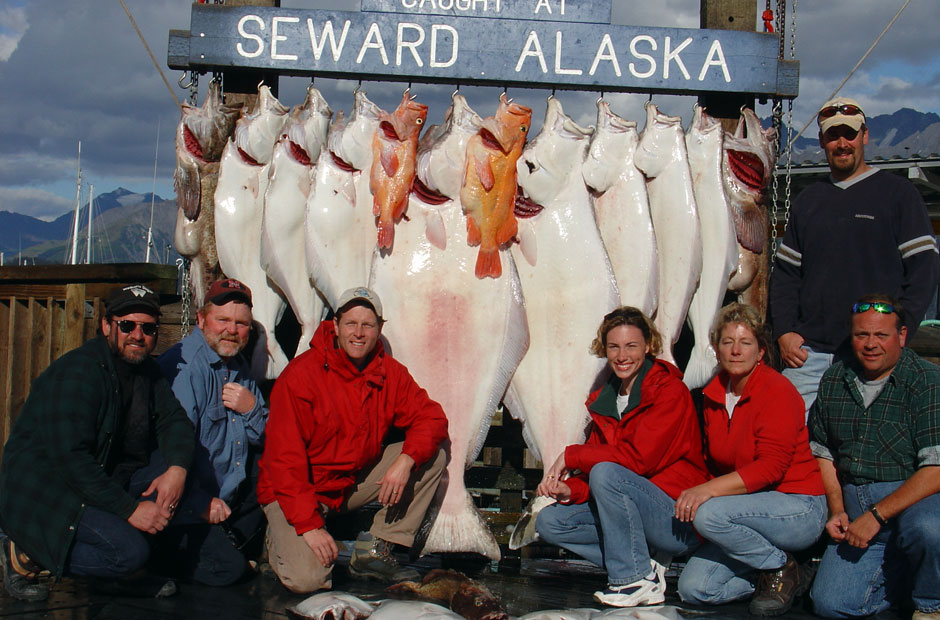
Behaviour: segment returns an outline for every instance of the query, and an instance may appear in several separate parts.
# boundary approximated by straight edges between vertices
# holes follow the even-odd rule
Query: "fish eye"
[[[527,127],[526,125],[522,125],[521,127],[521,131],[524,133],[528,132],[527,131]]]
[[[474,605],[478,607],[479,607],[483,605],[483,601],[480,599],[478,598],[474,600]]]
[[[420,125],[424,123],[423,119],[419,118],[416,119],[416,124]]]

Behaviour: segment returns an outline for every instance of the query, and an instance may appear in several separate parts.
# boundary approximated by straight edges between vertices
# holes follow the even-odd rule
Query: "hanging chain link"
[[[198,73],[194,71],[190,71],[189,100],[189,104],[194,107],[198,106],[198,87],[199,77]]]
[[[784,228],[788,228],[791,206],[792,178],[791,172],[792,166],[792,150],[793,128],[792,122],[793,116],[793,100],[789,99],[787,103],[787,113],[786,124],[787,128],[786,155],[785,197],[784,206]],[[789,60],[795,60],[796,36],[796,18],[797,4],[798,0],[792,0],[792,5],[790,29],[790,41]]]
[[[178,279],[181,297],[180,338],[184,338],[190,333],[190,321],[192,301],[191,272],[190,261],[186,256],[176,260],[176,264],[178,269]]]

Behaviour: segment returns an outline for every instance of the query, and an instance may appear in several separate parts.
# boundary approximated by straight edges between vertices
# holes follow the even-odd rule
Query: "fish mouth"
[[[259,166],[259,167],[263,165],[254,158],[247,153],[242,148],[238,147],[237,150],[239,154],[245,163],[254,166]]]
[[[432,205],[438,205],[446,203],[451,199],[437,191],[430,188],[416,175],[412,187],[412,194],[424,203]]]
[[[183,139],[187,152],[194,158],[205,164],[206,162],[202,145],[196,136],[188,126],[184,122],[183,127]]]
[[[334,164],[343,171],[351,173],[358,170],[353,166],[341,158],[334,152],[330,150],[330,155]]]
[[[387,121],[382,121],[379,126],[381,130],[384,134],[387,139],[398,141],[401,141],[395,128],[391,122]]]
[[[485,128],[481,128],[479,131],[483,146],[492,150],[497,150],[505,154],[506,153],[497,137],[489,130]]]
[[[517,218],[527,219],[535,216],[542,212],[544,206],[533,201],[526,196],[522,187],[517,185],[516,197],[515,201],[514,212]]]
[[[313,163],[310,158],[305,149],[290,139],[288,142],[291,155],[297,162],[305,166],[312,166]]]
[[[757,192],[762,189],[765,170],[762,160],[756,155],[750,152],[728,149],[728,163],[733,174],[745,185],[751,190]]]

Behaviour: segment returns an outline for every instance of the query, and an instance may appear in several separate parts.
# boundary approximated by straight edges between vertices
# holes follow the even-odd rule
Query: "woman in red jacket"
[[[698,422],[689,391],[681,381],[681,374],[674,365],[654,358],[661,351],[661,338],[649,319],[635,308],[621,307],[605,316],[591,350],[600,357],[606,357],[612,373],[605,385],[589,397],[587,404],[593,423],[585,444],[568,446],[546,474],[537,491],[559,501],[538,513],[536,528],[542,538],[576,553],[607,570],[609,586],[593,595],[600,603],[621,607],[663,603],[665,591],[664,573],[670,556],[688,552],[699,543],[691,525],[675,519],[675,499],[682,489],[705,482],[707,477]]]
[[[810,449],[802,399],[790,382],[764,362],[770,339],[755,308],[737,303],[722,308],[710,337],[718,357],[720,372],[704,389],[704,417],[707,459],[715,479],[684,490],[677,500],[675,517],[687,523],[692,522],[699,534],[709,541],[689,560],[679,580],[679,596],[686,602],[716,604],[753,596],[749,609],[754,615],[775,615],[785,613],[808,583],[790,553],[810,546],[819,537],[825,524],[827,509],[821,475]]]

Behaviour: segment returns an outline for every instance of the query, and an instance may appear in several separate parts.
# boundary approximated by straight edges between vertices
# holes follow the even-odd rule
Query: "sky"
[[[78,141],[82,142],[81,165],[85,185],[94,183],[96,195],[121,187],[144,194],[154,189],[160,197],[171,198],[175,158],[173,140],[180,113],[118,1],[66,2],[59,0],[0,0],[0,209],[50,220],[72,209],[75,201]],[[795,58],[800,61],[800,95],[793,103],[793,127],[800,129],[847,74],[903,4],[905,0],[802,0],[797,3]],[[840,94],[858,99],[868,115],[889,114],[903,107],[940,114],[940,25],[934,1],[913,0]],[[180,100],[187,100],[189,92],[177,86],[182,73],[166,68],[168,30],[190,28],[191,0],[124,0]],[[613,0],[612,23],[642,26],[697,28],[700,0]],[[584,126],[594,123],[597,93],[557,91],[567,113]],[[454,87],[414,84],[412,92],[430,107],[428,123],[440,122]],[[317,78],[316,84],[334,110],[349,110],[356,82]],[[645,94],[607,94],[614,112],[643,125]],[[393,109],[401,97],[402,83],[364,82],[369,98],[385,109]],[[483,117],[493,113],[501,88],[465,87],[460,91]],[[517,90],[509,94],[534,110],[533,130],[539,130],[549,90]],[[301,103],[309,78],[281,78],[279,99],[287,106]],[[654,100],[664,112],[689,118],[694,98],[655,94]],[[349,9],[357,0],[281,0],[282,8]],[[199,97],[202,104],[209,76],[203,76]],[[761,116],[769,115],[769,106],[758,106]]]

